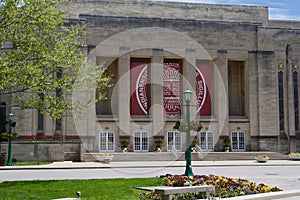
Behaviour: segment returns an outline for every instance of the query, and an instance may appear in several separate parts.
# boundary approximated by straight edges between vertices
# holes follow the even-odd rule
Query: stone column
[[[182,100],[183,104],[181,105],[186,105],[183,92],[187,89],[191,90],[193,92],[191,102],[190,112],[191,114],[191,121],[195,119],[196,117],[196,109],[197,111],[196,102],[196,68],[195,70],[196,64],[196,50],[194,49],[186,49],[185,52],[186,61],[185,59],[185,65],[183,69],[183,75],[182,88],[183,90],[181,96],[182,94]],[[185,116],[186,110],[186,106],[183,106],[183,111],[182,115]]]
[[[151,86],[151,103],[150,114],[152,119],[153,129],[153,135],[164,135],[164,116],[163,85],[163,49],[153,49],[153,55],[149,72],[149,76],[150,80]],[[166,144],[166,137],[164,143]]]
[[[278,112],[277,89],[278,88],[277,81],[277,68],[275,65],[275,57],[273,51],[257,51],[258,71],[258,109],[259,133],[260,137],[259,144],[259,150],[274,151],[278,151]]]
[[[228,110],[229,106],[228,97],[228,65],[227,50],[218,50],[217,55],[217,68],[214,68],[214,85],[213,83],[214,90],[214,94],[213,103],[215,106],[215,110],[216,116],[218,120],[218,124],[219,128],[218,127],[219,135],[222,136],[229,136],[229,131],[228,127],[229,121],[229,115]],[[223,151],[223,142],[222,140],[220,144],[219,142],[219,149]]]
[[[286,92],[287,95],[285,103],[287,110],[286,115],[287,121],[287,125],[285,130],[287,131],[287,135],[288,139],[290,136],[295,136],[295,121],[294,102],[294,91],[293,78],[293,74],[292,51],[291,45],[288,44],[286,48],[286,69],[287,93]]]
[[[119,83],[118,84],[118,107],[119,129],[119,134],[122,135],[129,135],[131,134],[130,125],[130,52],[130,48],[128,47],[120,47],[119,50],[118,71],[118,80],[123,82]]]
[[[257,62],[257,52],[251,51],[252,52],[248,52],[248,71],[249,75],[248,80],[249,80],[248,87],[249,101],[248,99],[249,105],[249,113],[248,118],[249,116],[250,126],[251,142],[251,150],[258,151],[259,149],[258,136],[259,138],[259,132],[258,109],[258,84],[257,79],[258,75]]]
[[[95,140],[95,134],[96,136],[98,130],[96,130],[96,109],[95,105],[91,105],[91,106],[85,108],[86,122],[86,128],[87,134],[86,132],[87,140],[87,146],[88,150],[93,151],[98,151],[99,149],[97,148],[98,142],[99,141]],[[92,86],[93,86],[93,88],[87,89],[85,97],[86,96],[87,97],[86,100],[84,96],[82,99],[84,101],[88,101],[89,99],[93,99],[97,98],[95,96],[96,82],[95,80]],[[95,65],[96,65],[96,51],[92,51],[88,56],[89,60]]]

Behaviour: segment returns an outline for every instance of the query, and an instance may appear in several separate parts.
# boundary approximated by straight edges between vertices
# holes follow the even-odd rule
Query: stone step
[[[271,160],[285,160],[290,158],[286,155],[276,152],[202,152],[200,153],[192,153],[192,160],[218,161],[229,160],[253,160],[255,156],[260,155],[268,155]],[[127,153],[110,153],[114,156],[112,162],[131,161],[160,161],[185,160],[185,152],[157,152],[139,153],[129,152]],[[81,161],[86,162],[93,162],[97,161],[95,154],[101,154],[102,153],[86,153],[81,156]]]

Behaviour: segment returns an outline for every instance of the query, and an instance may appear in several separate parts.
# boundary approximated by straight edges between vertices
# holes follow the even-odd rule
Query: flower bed
[[[96,159],[100,161],[105,161],[103,162],[108,163],[113,159],[113,155],[112,155],[108,153],[100,153],[102,154],[98,154],[96,155]]]
[[[292,152],[289,154],[289,158],[293,160],[300,160],[300,153],[298,152]]]
[[[269,156],[265,155],[259,155],[255,157],[256,161],[259,162],[267,162],[269,160]]]
[[[254,194],[263,193],[269,192],[282,191],[282,189],[275,187],[270,187],[266,185],[261,183],[257,185],[254,183],[244,179],[238,178],[231,178],[223,176],[207,175],[195,175],[192,179],[186,176],[178,175],[172,175],[168,174],[160,177],[164,179],[164,185],[167,186],[174,187],[189,186],[190,184],[194,186],[197,185],[210,185],[215,186],[215,192],[211,193],[211,196],[216,197],[225,198],[238,196]],[[181,194],[181,196],[174,196],[173,199],[197,198],[202,196],[196,196],[202,194]],[[157,199],[161,198],[149,192],[148,197],[144,195],[142,199]]]

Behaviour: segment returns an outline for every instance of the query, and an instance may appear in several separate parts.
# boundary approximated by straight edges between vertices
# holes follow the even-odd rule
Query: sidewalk
[[[0,166],[0,172],[4,169],[7,173],[11,173],[9,171],[24,169],[24,170],[45,169],[49,170],[53,169],[92,169],[127,168],[151,168],[155,167],[157,168],[180,167],[185,167],[186,163],[185,161],[132,161],[112,162],[108,163],[98,162],[78,162],[67,161],[63,162],[54,162],[50,164],[44,165],[22,166]],[[234,166],[300,166],[300,161],[286,160],[270,160],[265,163],[259,163],[254,160],[233,160],[229,161],[192,161],[192,167],[211,167]],[[251,195],[232,198],[229,200],[253,200],[258,199],[262,200],[277,199],[286,199],[293,200],[300,199],[300,190],[288,190],[281,192],[267,193],[255,195]]]
[[[138,167],[142,168],[163,167],[184,167],[186,163],[185,161],[132,161],[112,162],[108,163],[98,162],[78,162],[66,161],[64,162],[54,162],[50,164],[44,165],[20,166],[0,166],[0,170],[8,170],[31,169],[68,169],[101,168],[134,168]],[[207,167],[212,166],[212,167],[225,166],[300,166],[300,161],[286,160],[270,160],[265,163],[259,163],[254,160],[238,160],[232,161],[192,161],[192,167],[199,167],[203,166]]]

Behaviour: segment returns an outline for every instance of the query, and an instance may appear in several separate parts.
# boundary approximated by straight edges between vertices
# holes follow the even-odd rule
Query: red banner
[[[149,105],[147,83],[148,85],[148,63],[142,62],[132,62],[130,76],[131,74],[131,83],[130,90],[131,94],[130,105],[131,103],[130,109],[131,115],[148,115]],[[177,63],[164,63],[163,80],[163,91],[164,109],[166,115],[175,116],[180,116],[181,112],[180,99],[180,65]],[[203,116],[211,116],[211,97],[210,93],[211,85],[211,66],[208,64],[197,64],[196,73],[196,93],[197,98],[196,102],[197,106],[197,114]]]
[[[148,115],[148,91],[147,87],[148,81],[148,71],[147,69],[148,63],[142,62],[132,62],[131,65],[130,77],[131,81],[130,88],[131,95],[130,104],[131,104],[130,109],[131,115]]]
[[[179,74],[180,67],[178,63],[164,63],[163,80],[163,86],[164,106],[165,114],[167,115],[176,116],[180,116],[181,107],[180,106],[180,72]]]
[[[198,107],[197,108],[197,114],[203,116],[211,116],[211,97],[210,93],[211,89],[211,66],[208,64],[197,64],[196,73],[196,90],[197,98],[196,103]]]

